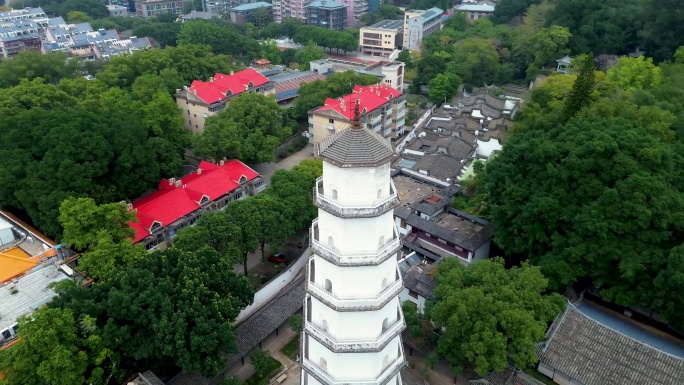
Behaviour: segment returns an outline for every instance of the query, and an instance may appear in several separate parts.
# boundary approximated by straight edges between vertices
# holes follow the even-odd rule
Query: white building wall
[[[315,364],[320,364],[322,357],[327,367],[327,372],[332,376],[343,377],[350,380],[357,379],[366,379],[378,377],[387,366],[396,361],[400,353],[398,338],[388,344],[382,351],[375,353],[353,353],[337,354],[331,353],[328,349],[310,336],[307,341],[309,345],[309,360]]]
[[[342,205],[370,205],[375,202],[388,198],[390,193],[390,167],[389,163],[376,167],[370,167],[347,169],[341,168],[328,163],[324,161],[323,166],[324,196],[329,199],[335,199],[335,190],[337,193],[337,201]]]
[[[407,302],[407,301],[412,303],[416,305],[419,312],[423,314],[425,307],[425,298],[419,295],[418,294],[418,298],[412,297],[414,296],[409,295],[409,290],[408,288],[404,288],[401,292],[399,296],[401,303]]]
[[[398,314],[399,304],[398,296],[389,301],[381,310],[367,311],[339,312],[332,309],[325,304],[321,302],[315,297],[311,296],[311,310],[307,309],[307,320],[322,330],[328,330],[328,334],[339,340],[361,340],[378,338],[382,333],[383,321],[387,327],[393,325],[400,319]]]
[[[475,251],[474,256],[471,261],[476,261],[488,258],[490,249],[491,242],[489,239],[487,242],[482,245]]]
[[[343,254],[375,253],[380,249],[380,245],[386,245],[394,237],[393,212],[390,210],[379,217],[371,218],[352,218],[341,219],[327,212],[321,211],[318,218],[319,230],[319,239],[322,244]]]
[[[389,258],[381,264],[376,266],[341,267],[333,264],[321,258],[315,258],[309,262],[309,280],[321,288],[327,288],[329,284],[331,286],[330,293],[340,298],[367,297],[373,297],[378,295],[389,286],[400,280],[398,274],[396,267],[396,258]]]

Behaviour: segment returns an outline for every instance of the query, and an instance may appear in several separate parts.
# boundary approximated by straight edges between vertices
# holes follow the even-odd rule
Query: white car
[[[445,109],[457,109],[457,107],[449,104],[444,104],[442,107]]]

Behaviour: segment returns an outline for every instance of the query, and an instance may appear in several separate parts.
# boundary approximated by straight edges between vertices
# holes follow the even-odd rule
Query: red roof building
[[[368,86],[355,86],[352,93],[337,99],[327,99],[324,105],[309,112],[309,138],[312,143],[318,143],[329,135],[342,130],[348,127],[353,116],[355,105],[358,101],[362,117],[361,121],[367,129],[372,130],[388,139],[393,139],[399,136],[403,131],[405,119],[405,97],[402,92],[384,84]]]
[[[129,207],[136,215],[138,222],[129,224],[135,231],[134,243],[142,243],[149,249],[169,240],[174,236],[177,230],[193,223],[203,212],[216,210],[225,207],[227,203],[262,191],[265,187],[263,181],[256,172],[238,160],[222,161],[218,164],[202,161],[198,167],[197,171],[178,179],[162,179],[159,185],[159,189],[134,201]]]
[[[178,106],[185,111],[185,127],[191,131],[199,133],[203,132],[205,119],[226,108],[228,101],[232,98],[244,92],[256,92],[266,95],[275,94],[275,85],[269,82],[269,79],[253,68],[248,68],[241,71],[233,72],[229,75],[217,73],[206,82],[199,80],[194,80],[189,88],[177,89],[175,95]]]

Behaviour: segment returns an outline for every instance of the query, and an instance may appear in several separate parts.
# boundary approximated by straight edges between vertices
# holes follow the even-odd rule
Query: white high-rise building
[[[311,242],[313,254],[308,263],[308,272],[304,310],[305,325],[302,335],[302,385],[334,384],[401,385],[400,371],[405,362],[400,335],[405,326],[398,296],[403,286],[397,265],[397,254],[401,246],[399,235],[393,221],[393,208],[400,203],[390,175],[390,166],[393,150],[389,142],[377,134],[361,127],[359,107],[357,103],[351,127],[326,138],[315,147],[318,155],[323,161],[323,176],[317,180],[314,194],[319,216],[313,223],[311,230]]]

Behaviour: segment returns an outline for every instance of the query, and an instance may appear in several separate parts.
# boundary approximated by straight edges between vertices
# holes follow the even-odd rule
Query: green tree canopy
[[[498,243],[507,253],[522,254],[540,266],[556,290],[584,278],[592,280],[607,298],[621,304],[650,306],[663,311],[665,307],[654,299],[653,279],[667,267],[669,250],[682,242],[682,217],[684,213],[683,182],[680,172],[682,161],[681,150],[654,135],[649,128],[629,114],[640,112],[637,108],[617,105],[612,111],[603,106],[611,101],[604,99],[568,122],[548,130],[534,130],[513,135],[500,154],[488,162],[484,183],[491,202],[491,217]],[[672,120],[661,114],[664,126],[668,127]]]
[[[94,285],[90,289],[74,288],[63,292],[50,306],[71,309],[77,317],[88,316],[95,320],[97,328],[101,329],[104,344],[117,351],[125,358],[124,368],[130,370],[142,367],[167,367],[169,363],[175,364],[185,372],[199,372],[205,376],[214,376],[224,368],[225,360],[223,354],[235,352],[237,348],[232,330],[232,324],[242,308],[252,303],[253,291],[247,279],[234,273],[230,261],[208,247],[192,253],[173,248],[160,252],[150,253],[135,266],[117,271],[111,279]]]
[[[499,63],[499,55],[495,47],[487,40],[480,38],[469,38],[462,41],[455,49],[454,59],[457,74],[462,77],[463,81],[478,86],[482,86],[487,82],[491,83],[493,79]]]
[[[508,355],[512,356],[517,368],[524,368],[537,362],[536,344],[545,337],[548,322],[552,321],[564,308],[565,300],[560,294],[544,295],[548,282],[541,273],[539,268],[525,263],[521,266],[506,270],[502,258],[483,260],[465,267],[452,257],[440,264],[436,275],[435,302],[430,311],[431,318],[437,327],[444,330],[437,342],[436,356],[447,361],[454,372],[460,374],[465,363],[473,363],[477,374],[484,375],[490,371],[501,371],[508,366]]]
[[[47,383],[57,385],[79,385],[84,383],[88,358],[87,353],[80,348],[78,332],[73,314],[69,309],[41,309],[31,315],[22,317],[19,321],[19,335],[21,340],[9,349],[0,351],[0,370],[4,375],[3,384],[12,385],[34,384]]]
[[[0,61],[0,88],[7,88],[19,85],[21,79],[25,79],[32,80],[38,78],[43,78],[45,82],[55,84],[64,78],[72,78],[79,75],[80,66],[77,61],[66,61],[66,55],[60,52],[44,54],[37,51],[22,51],[10,60],[6,60]]]
[[[178,44],[196,44],[209,45],[213,53],[243,57],[250,61],[258,58],[260,51],[259,43],[254,39],[235,32],[227,25],[221,22],[200,20],[192,20],[184,23],[177,39]]]
[[[3,90],[0,97],[0,157],[10,160],[0,165],[0,177],[3,192],[0,196],[0,205],[10,205],[24,210],[39,228],[51,236],[61,233],[57,220],[60,203],[69,196],[89,197],[101,204],[133,198],[156,185],[161,177],[176,174],[182,165],[182,152],[187,142],[187,133],[183,131],[181,112],[167,93],[157,93],[147,106],[131,94],[116,88],[105,89],[99,81],[88,81],[84,79],[65,79],[57,85],[48,85],[38,78],[31,81],[24,80],[17,86]],[[156,115],[163,110],[164,116]]]
[[[432,80],[428,83],[428,99],[433,103],[437,104],[445,101],[455,95],[462,80],[459,76],[447,73],[449,74],[439,74]]]
[[[196,136],[194,142],[194,149],[198,155],[214,159],[222,159],[223,157],[239,159],[244,162],[259,162],[270,161],[274,160],[276,146],[291,134],[291,130],[288,126],[283,127],[281,110],[272,96],[266,96],[255,93],[244,93],[232,99],[225,110],[207,119],[203,133]]]
[[[652,59],[643,57],[633,58],[622,56],[615,65],[608,70],[606,80],[614,83],[624,90],[643,90],[651,88],[657,85],[661,82],[661,73],[660,69],[654,65]]]
[[[99,205],[91,198],[79,198],[71,197],[61,202],[59,220],[63,228],[62,242],[70,247],[74,247],[78,250],[83,250],[97,242],[99,231],[104,230],[114,242],[119,242],[134,235],[133,229],[128,226],[128,222],[133,222],[137,221],[135,213],[128,211],[125,203],[112,203]]]

